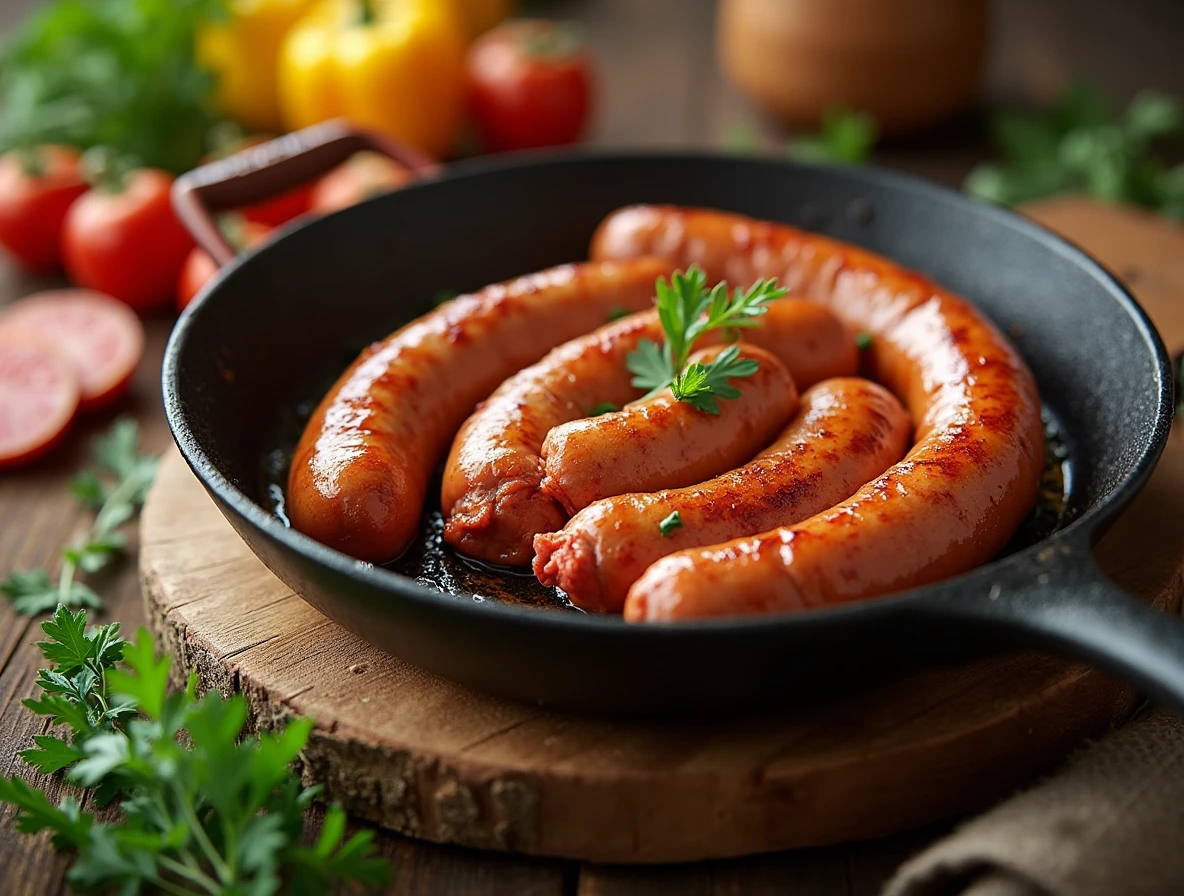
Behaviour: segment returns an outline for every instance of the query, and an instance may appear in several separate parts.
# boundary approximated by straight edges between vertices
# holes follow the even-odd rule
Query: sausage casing
[[[593,238],[593,258],[624,258],[655,253],[682,267],[696,262],[712,277],[744,282],[771,276],[793,292],[814,298],[835,311],[851,329],[867,331],[872,339],[868,359],[872,376],[902,398],[915,423],[916,444],[906,458],[837,507],[794,526],[719,546],[676,553],[657,562],[631,587],[624,614],[633,620],[793,610],[869,597],[941,580],[986,562],[1001,549],[1036,501],[1042,464],[1043,434],[1035,379],[1013,346],[969,303],[914,272],[865,250],[790,227],[720,212],[662,207],[631,207],[609,216]]]
[[[575,515],[561,531],[536,536],[534,570],[542,583],[563,589],[575,605],[588,610],[621,613],[629,587],[659,558],[679,550],[717,543],[799,522],[845,499],[904,456],[912,430],[908,414],[897,399],[880,385],[859,378],[835,378],[815,385],[802,394],[800,411],[775,442],[752,462],[699,485],[686,488],[624,495],[595,502]],[[663,532],[659,524],[677,511],[683,525]]]
[[[552,347],[600,325],[614,309],[639,310],[651,306],[655,279],[671,271],[669,263],[643,259],[566,265],[460,296],[419,318],[364,351],[324,397],[310,419],[294,453],[288,484],[288,511],[294,528],[327,545],[364,561],[385,562],[400,554],[416,534],[429,482],[454,433],[476,404],[509,375],[540,358]]]

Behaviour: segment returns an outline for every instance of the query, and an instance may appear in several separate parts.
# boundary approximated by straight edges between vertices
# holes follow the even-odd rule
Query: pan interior
[[[919,271],[976,302],[1011,337],[1032,367],[1059,439],[1053,444],[1072,458],[1071,486],[1054,525],[1063,526],[1102,506],[1154,450],[1162,416],[1163,370],[1155,338],[1116,285],[1070,248],[1011,216],[979,206],[958,195],[883,172],[803,167],[765,160],[684,156],[573,157],[539,162],[461,165],[452,176],[379,198],[304,227],[234,267],[186,319],[176,340],[172,388],[187,437],[246,498],[270,512],[276,505],[284,428],[298,424],[300,399],[316,396],[361,347],[423,312],[435,298],[586,256],[589,236],[606,213],[632,202],[663,202],[725,209],[802,226],[870,248]],[[460,590],[473,590],[459,567],[450,574]]]

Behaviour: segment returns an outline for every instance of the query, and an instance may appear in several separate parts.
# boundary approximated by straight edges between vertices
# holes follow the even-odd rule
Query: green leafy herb
[[[197,164],[205,150],[208,132],[217,120],[208,101],[214,83],[212,76],[198,67],[194,51],[196,30],[202,23],[225,15],[227,0],[54,0],[33,14],[8,44],[0,61],[0,105],[5,109],[0,125],[0,147],[7,149],[62,142],[84,148],[104,146],[141,163],[179,173]]]
[[[845,164],[863,163],[870,158],[879,134],[877,119],[868,114],[837,106],[826,110],[822,117],[820,131],[816,134],[799,136],[789,143],[790,155],[803,160]]]
[[[193,676],[184,692],[168,693],[169,660],[157,657],[148,631],[141,629],[134,644],[121,641],[117,624],[88,629],[85,612],[61,607],[42,627],[48,639],[39,645],[52,668],[42,670],[38,682],[44,696],[25,704],[65,732],[64,736],[38,735],[34,746],[19,755],[45,774],[64,771],[68,781],[94,790],[97,804],[117,798],[122,812],[116,821],[100,822],[71,795],[58,806],[19,777],[0,778],[0,800],[18,808],[16,829],[27,834],[51,830],[55,846],[77,851],[67,879],[78,890],[158,891],[173,894],[325,893],[335,880],[377,887],[389,879],[389,866],[374,855],[370,830],[345,838],[346,814],[336,805],[327,811],[319,838],[312,847],[299,844],[304,815],[317,789],[302,789],[290,766],[307,743],[312,724],[306,720],[293,720],[282,732],[245,736],[248,709],[243,697],[225,698],[213,691],[198,699]]]
[[[659,523],[659,529],[663,537],[668,538],[672,537],[675,530],[682,527],[684,524],[678,511],[674,511]]]
[[[1184,136],[1184,110],[1176,99],[1149,91],[1137,95],[1122,115],[1115,118],[1102,94],[1087,85],[1077,82],[1051,108],[1037,113],[1003,112],[996,116],[991,131],[1003,162],[979,166],[967,177],[966,190],[984,200],[1010,205],[1062,192],[1079,192],[1110,201],[1129,201],[1184,220],[1184,164],[1169,169],[1154,152],[1158,143]]]
[[[457,297],[458,293],[453,290],[438,290],[433,296],[431,300],[432,307],[438,307],[448,302]]]
[[[611,413],[619,410],[618,406],[610,402],[602,402],[597,404],[588,411],[587,417],[596,417],[607,413]]]
[[[855,337],[855,343],[857,348],[861,351],[865,351],[871,348],[873,340],[871,334],[866,331],[859,331]]]
[[[665,338],[661,348],[651,340],[643,340],[625,359],[635,387],[648,390],[647,398],[670,386],[677,399],[689,401],[699,409],[718,408],[710,394],[731,399],[740,393],[727,384],[727,379],[749,376],[758,368],[755,363],[746,364],[723,352],[708,365],[692,365],[693,371],[686,366],[695,341],[707,333],[718,330],[733,330],[756,326],[758,317],[766,313],[768,303],[787,294],[774,280],[759,280],[747,290],[737,288],[729,295],[727,283],[721,282],[709,290],[706,285],[706,274],[693,264],[685,273],[675,271],[669,282],[660,277],[656,283],[657,307]]]
[[[726,150],[735,154],[748,155],[757,152],[759,140],[756,126],[750,120],[740,120],[730,125],[727,129],[724,136],[724,145]]]
[[[741,395],[740,390],[730,384],[728,380],[752,376],[760,367],[752,358],[739,358],[739,346],[731,345],[724,349],[709,364],[693,363],[671,383],[671,390],[677,400],[688,402],[697,409],[717,416],[721,411],[715,398],[734,399]]]
[[[611,323],[628,316],[632,313],[630,310],[622,306],[615,306],[610,309],[607,315],[607,321]]]
[[[79,541],[63,550],[61,568],[57,582],[53,583],[44,568],[11,572],[0,584],[0,590],[11,598],[15,609],[26,616],[52,611],[59,604],[75,607],[102,608],[101,599],[91,588],[76,579],[79,572],[90,574],[98,572],[126,549],[126,539],[117,529],[133,517],[143,502],[156,471],[157,458],[137,453],[138,426],[133,419],[121,419],[112,425],[108,433],[95,439],[92,451],[95,468],[83,472],[70,483],[70,490],[83,504],[97,510],[91,529]]]

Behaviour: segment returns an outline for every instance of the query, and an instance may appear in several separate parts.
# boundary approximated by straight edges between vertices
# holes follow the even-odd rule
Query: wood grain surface
[[[872,896],[903,859],[946,831],[941,824],[913,833],[847,846],[799,850],[754,858],[673,866],[633,867],[578,864],[426,843],[382,832],[377,844],[396,870],[389,894],[526,894],[530,896],[579,896],[771,894]],[[603,91],[593,141],[609,146],[724,146],[733,126],[754,121],[763,148],[779,152],[786,135],[767,125],[718,78],[711,57],[712,0],[553,0],[535,5],[532,12],[580,20],[601,63]],[[1184,67],[1179,65],[1178,35],[1184,24],[1184,6],[1174,0],[1141,0],[1120,4],[1099,0],[997,0],[986,97],[1046,98],[1073,75],[1087,76],[1123,101],[1147,86],[1184,95]],[[128,400],[109,414],[80,424],[53,456],[29,470],[0,476],[0,571],[55,563],[59,548],[86,520],[64,488],[68,479],[85,459],[87,440],[124,412],[140,419],[148,448],[163,451],[170,443],[160,405],[157,367],[171,320],[163,316],[149,321],[149,350]],[[35,647],[36,622],[21,619],[0,603],[0,773],[26,775],[56,798],[61,789],[54,780],[34,776],[14,756],[43,728],[19,703],[35,691],[33,680],[42,658]],[[886,146],[877,151],[877,162],[958,185],[971,166],[989,154],[977,114],[921,140]],[[0,806],[0,893],[32,896],[65,892],[66,859],[55,855],[45,838],[16,835],[10,808]],[[133,628],[144,620],[135,565],[126,562],[95,581],[107,601],[106,616]],[[1085,244],[1140,292],[1169,291],[1172,280],[1152,262],[1144,264],[1146,241],[1141,237],[1124,248],[1139,264],[1132,268],[1113,255],[1110,240]],[[0,259],[0,304],[55,282],[22,277]],[[0,29],[6,37],[14,23],[39,0],[12,0],[0,4]],[[1164,526],[1178,526],[1180,508],[1167,501],[1157,511]],[[1184,349],[1184,336],[1168,340],[1173,351]],[[1176,434],[1169,451],[1184,451]]]
[[[553,712],[482,695],[409,667],[332,623],[273,577],[234,532],[174,450],[167,455],[142,517],[141,572],[150,624],[184,670],[197,669],[204,687],[247,693],[260,726],[270,727],[296,714],[314,719],[317,727],[305,757],[307,775],[356,815],[410,836],[471,846],[600,862],[649,863],[719,858],[877,837],[983,808],[1054,765],[1081,739],[1113,726],[1131,712],[1136,696],[1113,680],[1078,664],[1027,653],[924,674],[815,707],[744,721],[663,723],[609,721]],[[1123,587],[1161,609],[1177,609],[1184,566],[1184,527],[1162,525],[1162,508],[1184,494],[1184,456],[1171,451],[1144,495],[1099,547],[1099,560]],[[1184,260],[1184,240],[1175,228],[1135,219],[1122,211],[1064,199],[1032,211],[1079,238],[1121,249],[1128,226],[1152,267],[1121,255],[1124,264],[1175,278],[1171,255]],[[1169,290],[1144,297],[1169,337],[1184,337]]]

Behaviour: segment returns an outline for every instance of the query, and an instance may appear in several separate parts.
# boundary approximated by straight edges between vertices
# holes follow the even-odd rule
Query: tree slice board
[[[724,857],[874,837],[982,808],[1054,766],[1076,743],[1122,721],[1137,703],[1131,690],[1081,665],[1034,654],[1019,654],[869,686],[866,692],[813,708],[731,722],[621,722],[554,712],[490,697],[429,675],[383,653],[332,623],[285,587],[249,552],[175,452],[166,457],[142,517],[141,572],[149,618],[157,636],[175,658],[175,671],[196,670],[202,687],[247,694],[257,726],[271,727],[296,714],[313,718],[316,728],[303,758],[305,775],[354,814],[410,836],[479,847],[603,862],[667,862]],[[1094,250],[1138,290],[1173,350],[1184,341],[1184,322],[1174,297],[1184,292],[1184,231],[1134,212],[1064,199],[1032,210],[1032,214]],[[1184,440],[1177,434],[1148,487],[1098,548],[1103,565],[1125,587],[1163,609],[1178,608],[1184,559]]]

